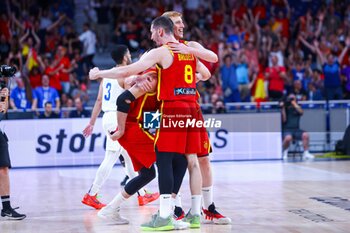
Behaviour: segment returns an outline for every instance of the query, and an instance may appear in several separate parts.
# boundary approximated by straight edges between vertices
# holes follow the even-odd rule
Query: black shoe
[[[125,177],[121,183],[120,184],[121,186],[125,186],[129,178],[130,177],[126,176]]]
[[[12,209],[5,209],[7,210],[2,209],[1,212],[1,216],[4,217],[9,220],[21,220],[27,217],[25,216],[27,215],[17,213],[14,209],[10,208]]]

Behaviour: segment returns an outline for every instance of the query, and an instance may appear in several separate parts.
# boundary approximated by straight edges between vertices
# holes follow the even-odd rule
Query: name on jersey
[[[178,60],[181,61],[190,61],[194,60],[194,56],[191,54],[178,54]]]
[[[196,89],[194,88],[175,88],[174,90],[174,94],[175,96],[182,95],[196,95]]]

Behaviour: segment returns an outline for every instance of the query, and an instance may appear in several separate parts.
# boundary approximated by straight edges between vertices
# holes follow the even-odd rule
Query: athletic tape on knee
[[[117,110],[124,113],[128,113],[130,108],[130,103],[134,101],[135,99],[135,98],[132,93],[128,90],[126,90],[118,97],[116,102],[117,108]]]

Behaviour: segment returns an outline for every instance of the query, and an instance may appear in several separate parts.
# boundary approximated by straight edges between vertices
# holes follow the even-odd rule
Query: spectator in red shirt
[[[64,67],[61,66],[57,67],[57,63],[55,61],[53,62],[51,58],[47,57],[43,59],[44,61],[44,65],[45,69],[44,70],[44,74],[48,75],[50,82],[50,87],[51,87],[55,88],[60,94],[62,91],[62,87],[60,81],[59,74],[60,70]]]
[[[70,73],[72,70],[73,69],[71,65],[70,59],[66,56],[67,52],[67,48],[63,46],[59,46],[57,50],[56,55],[55,63],[57,64],[55,68],[59,70],[59,78],[63,93],[69,93],[70,87]]]
[[[286,74],[286,70],[284,66],[279,66],[278,63],[278,57],[274,55],[271,60],[272,60],[272,66],[267,68],[265,72],[267,73],[265,75],[269,82],[268,91],[269,99],[272,101],[279,101],[283,96],[284,86],[284,82],[287,77]]]

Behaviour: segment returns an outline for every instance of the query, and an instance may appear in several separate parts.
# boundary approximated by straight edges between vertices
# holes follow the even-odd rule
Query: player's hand
[[[118,140],[119,139],[124,135],[124,131],[122,131],[118,129],[116,131],[110,132],[110,138],[114,141]]]
[[[176,53],[186,54],[190,54],[191,48],[188,46],[182,43],[169,43],[168,45],[173,52]]]
[[[150,77],[145,77],[147,78],[138,78],[134,81],[136,81],[136,85],[142,90],[146,92],[150,92],[154,91],[154,90],[156,86],[156,80]]]
[[[125,89],[127,89],[133,86],[136,82],[135,83],[136,75],[133,75],[129,77],[124,80]]]
[[[95,125],[88,124],[83,131],[83,135],[86,139],[88,137],[92,134],[94,126]]]
[[[100,70],[99,69],[98,67],[95,67],[89,71],[89,79],[91,80],[95,80],[99,78],[98,74]]]

